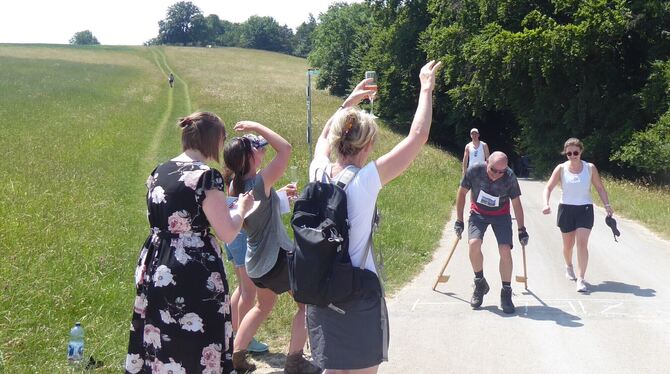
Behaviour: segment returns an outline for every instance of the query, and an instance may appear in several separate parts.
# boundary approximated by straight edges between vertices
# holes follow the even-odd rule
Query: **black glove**
[[[529,236],[527,232],[525,227],[522,227],[518,229],[518,237],[519,241],[522,246],[526,246],[527,245],[529,240]]]
[[[454,230],[458,238],[460,239],[464,230],[464,222],[462,221],[458,221],[457,219],[454,224]]]

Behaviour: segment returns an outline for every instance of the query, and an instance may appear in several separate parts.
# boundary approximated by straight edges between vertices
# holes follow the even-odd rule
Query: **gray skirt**
[[[382,318],[382,310],[387,317],[386,303],[379,292],[365,292],[346,302],[337,304],[337,308],[344,310],[344,314],[328,307],[322,307],[311,305],[306,305],[306,313],[307,325],[312,357],[317,365],[323,369],[340,370],[347,370],[362,369],[379,365],[384,359],[384,353],[389,346],[384,347],[383,336],[385,328],[388,336],[388,318]]]

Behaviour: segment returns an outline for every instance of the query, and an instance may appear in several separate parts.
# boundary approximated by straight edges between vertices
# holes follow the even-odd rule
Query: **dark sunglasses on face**
[[[579,156],[580,152],[581,151],[575,151],[573,152],[569,151],[565,153],[568,157],[570,157],[574,155],[575,156]]]
[[[491,168],[492,172],[496,174],[504,174],[506,171],[506,169],[500,170],[496,169],[492,167]]]

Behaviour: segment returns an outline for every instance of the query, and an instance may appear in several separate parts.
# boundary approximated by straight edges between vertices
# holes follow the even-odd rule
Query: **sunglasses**
[[[568,157],[570,157],[574,155],[575,156],[579,156],[580,154],[580,152],[579,151],[575,151],[573,152],[569,151],[565,153]]]
[[[492,172],[496,174],[504,174],[506,171],[506,169],[500,170],[496,169],[492,167],[491,168]]]

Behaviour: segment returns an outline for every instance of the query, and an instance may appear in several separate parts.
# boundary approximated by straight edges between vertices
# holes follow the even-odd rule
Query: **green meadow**
[[[235,122],[244,119],[258,120],[283,134],[294,146],[293,162],[303,174],[300,185],[307,181],[308,155],[305,106],[306,60],[284,55],[243,49],[156,48],[134,47],[80,47],[45,45],[0,45],[0,144],[5,156],[0,168],[0,255],[0,373],[48,373],[77,371],[67,366],[65,355],[69,329],[80,320],[86,331],[86,356],[92,355],[104,365],[95,372],[121,372],[125,358],[129,324],[134,297],[133,272],[140,246],[148,232],[145,211],[144,180],[156,164],[181,152],[176,118],[197,110],[214,111],[224,119],[230,136]],[[392,290],[408,281],[430,259],[452,207],[459,170],[458,161],[435,147],[427,147],[408,173],[384,188],[379,200],[384,222],[375,242],[383,250],[386,264],[387,283]],[[257,334],[262,340],[269,341],[274,352],[285,352],[289,325],[295,307],[288,296],[282,296],[274,314]],[[341,104],[341,100],[314,89],[313,108],[314,138],[332,112]],[[375,153],[387,152],[401,137],[384,128]],[[171,70],[176,76],[175,88],[169,88],[165,77]],[[229,270],[231,287],[236,282]]]

